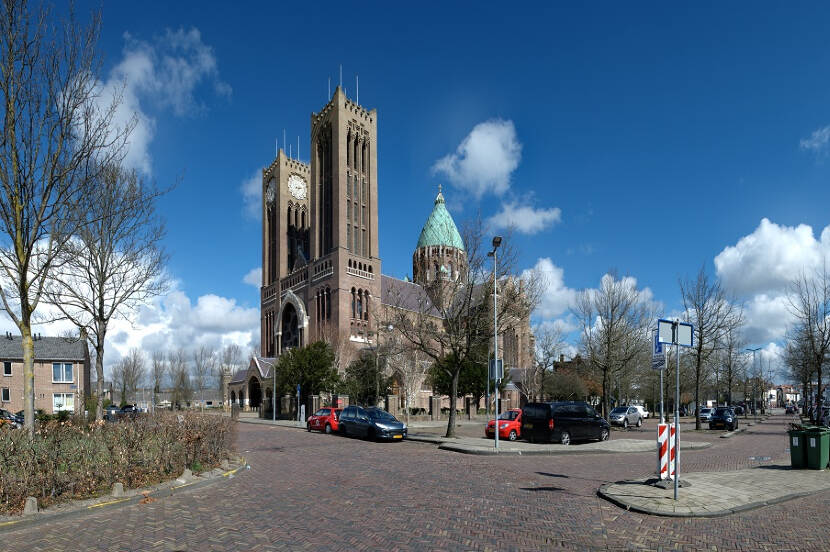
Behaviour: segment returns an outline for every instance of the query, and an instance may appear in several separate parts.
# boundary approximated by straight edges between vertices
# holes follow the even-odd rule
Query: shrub
[[[127,487],[140,487],[178,475],[187,467],[198,466],[203,469],[217,465],[227,456],[232,444],[234,427],[230,419],[220,416],[192,413],[178,415],[165,412],[149,416],[142,416],[116,423],[93,422],[87,425],[81,420],[50,420],[40,424],[32,440],[24,430],[0,430],[0,513],[12,513],[22,510],[26,496],[36,496],[42,506],[62,499],[89,497],[110,489],[114,482],[121,482]]]

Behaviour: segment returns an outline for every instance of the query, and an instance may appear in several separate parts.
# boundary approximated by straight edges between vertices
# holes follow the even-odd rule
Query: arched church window
[[[357,296],[357,314],[356,318],[361,319],[363,318],[363,290],[359,288]]]
[[[352,316],[351,316],[353,319],[356,318],[356,312],[357,305],[356,292],[355,288],[351,288],[352,302]]]
[[[292,209],[291,205],[289,205],[287,211],[287,223],[289,227],[290,227],[292,219]]]
[[[306,226],[306,213],[304,209],[301,214],[301,229],[304,229]]]
[[[368,290],[364,295],[364,299],[365,303],[364,308],[363,319],[368,321],[369,317],[369,310],[370,296],[368,292]]]
[[[326,287],[325,292],[325,318],[330,321],[331,318],[331,292],[329,287]]]

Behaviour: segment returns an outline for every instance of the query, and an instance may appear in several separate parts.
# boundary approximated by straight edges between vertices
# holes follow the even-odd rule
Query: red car
[[[307,425],[307,431],[317,430],[328,434],[338,430],[338,422],[342,408],[337,408],[326,407],[321,408],[308,418]]]
[[[514,441],[521,436],[521,427],[522,409],[511,409],[502,413],[499,417],[499,438]],[[486,437],[490,438],[494,438],[494,434],[495,420],[490,420],[487,425],[485,431]]]

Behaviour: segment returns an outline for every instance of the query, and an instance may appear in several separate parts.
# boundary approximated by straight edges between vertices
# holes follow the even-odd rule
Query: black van
[[[603,441],[608,439],[610,435],[610,427],[607,421],[598,414],[590,405],[582,401],[563,401],[544,403],[528,403],[522,409],[522,437],[531,442],[559,442],[564,445],[569,445],[571,441],[595,439]]]

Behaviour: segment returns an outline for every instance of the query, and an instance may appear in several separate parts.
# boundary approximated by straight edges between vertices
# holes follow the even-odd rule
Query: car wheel
[[[310,432],[311,432],[311,427],[310,423],[307,423],[307,431]]]
[[[324,431],[326,434],[330,434],[332,433],[332,429],[330,424],[326,424],[324,430]]]
[[[636,426],[638,427],[638,428],[642,426],[642,419],[638,419]]]
[[[374,429],[370,429],[367,434],[367,439],[373,441],[377,440],[376,439],[376,437]]]
[[[628,425],[629,426],[627,418],[624,418],[623,423],[623,427],[624,429],[628,429]]]
[[[560,439],[560,443],[563,445],[570,445],[571,441],[570,435],[568,431],[563,431],[561,434]]]
[[[518,436],[516,431],[515,430],[511,430],[508,436],[508,440],[510,441],[514,441],[516,440]]]
[[[606,441],[609,439],[610,433],[608,429],[607,428],[603,428],[600,433],[599,441]]]

